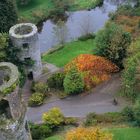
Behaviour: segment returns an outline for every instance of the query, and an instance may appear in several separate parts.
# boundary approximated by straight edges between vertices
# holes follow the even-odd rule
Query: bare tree
[[[56,38],[61,45],[64,45],[66,43],[68,35],[68,30],[66,25],[64,21],[60,20],[57,22],[56,28],[55,26],[54,29],[54,34]]]
[[[80,24],[81,34],[83,36],[85,36],[91,33],[91,28],[90,15],[87,15],[83,17],[83,23]]]

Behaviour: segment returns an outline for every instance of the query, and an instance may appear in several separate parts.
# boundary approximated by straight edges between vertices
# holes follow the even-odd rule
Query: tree
[[[54,7],[52,11],[52,14],[58,17],[62,17],[61,16],[63,17],[65,15],[65,11],[68,11],[71,7],[72,3],[73,5],[73,0],[51,0],[53,7]]]
[[[96,46],[95,51],[97,55],[103,56],[110,60],[114,63],[121,68],[123,67],[123,60],[126,56],[126,50],[128,46],[129,46],[131,42],[131,38],[130,34],[124,31],[123,30],[121,27],[114,23],[110,22],[105,26],[105,28],[101,30],[97,33],[97,35],[95,40],[96,42]]]
[[[88,89],[90,89],[100,83],[109,79],[111,73],[114,73],[119,71],[119,68],[114,64],[105,58],[104,57],[88,54],[81,54],[75,58],[65,66],[65,71],[67,72],[74,68],[75,66],[78,71],[83,76],[85,88]]]
[[[139,7],[140,5],[140,0],[136,0],[136,7]]]
[[[16,6],[15,2],[16,4],[15,0],[0,0],[0,32],[8,32],[11,26],[14,26],[12,25],[16,24],[18,16],[17,15],[17,11]]]
[[[125,67],[122,77],[122,89],[123,95],[129,98],[134,99],[137,97],[140,90],[139,88],[140,82],[140,69],[139,71],[140,65],[140,39],[136,40],[138,41],[132,43],[128,49],[127,53],[128,55],[127,59],[124,62],[124,67]]]
[[[80,27],[82,36],[85,36],[91,34],[92,25],[90,21],[91,18],[90,15],[87,15],[83,17],[83,23],[80,24]],[[85,20],[84,19],[86,19],[86,23]]]
[[[101,129],[95,128],[84,128],[81,127],[77,128],[68,132],[66,135],[66,140],[112,140],[112,136],[111,134],[100,130]]]
[[[76,68],[73,68],[70,70],[69,71],[66,75],[64,81],[64,91],[68,94],[74,94],[82,92],[84,88],[84,81],[81,74],[78,72]]]
[[[54,28],[54,34],[58,40],[57,40],[60,45],[64,45],[67,40],[68,32],[67,26],[66,25],[64,21],[60,20],[59,19],[55,27]]]

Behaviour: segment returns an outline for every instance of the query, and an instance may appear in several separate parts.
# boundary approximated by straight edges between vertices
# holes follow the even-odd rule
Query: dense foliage
[[[64,73],[61,72],[60,74],[60,72],[58,73],[53,74],[47,79],[47,83],[50,88],[58,89],[62,90],[60,89],[63,89],[63,82],[65,77]]]
[[[48,125],[44,124],[38,125],[40,124],[30,124],[29,127],[30,125],[30,129],[33,140],[40,140],[45,138],[51,135],[52,134],[52,130]]]
[[[123,30],[121,27],[114,23],[110,22],[107,24],[106,24],[105,28],[101,30],[97,33],[96,40],[96,49],[95,47],[96,54],[101,56],[105,57],[110,60],[114,63],[121,68],[122,68],[123,64],[123,60],[126,56],[126,50],[129,45],[130,45],[131,41],[131,39],[130,34],[124,31]]]
[[[8,39],[7,34],[4,34],[0,33],[0,62],[5,61],[7,57],[7,52],[6,52],[8,45],[8,40],[7,42]]]
[[[43,122],[51,127],[56,127],[63,123],[64,119],[64,117],[60,109],[55,107],[53,108],[47,112],[43,114],[42,118]]]
[[[111,112],[103,114],[97,114],[93,112],[94,113],[89,113],[86,117],[86,119],[84,123],[85,126],[94,126],[95,125],[105,123],[103,124],[110,123],[120,123],[125,121],[125,116],[124,116],[119,112]]]
[[[48,85],[46,83],[40,82],[32,82],[32,86],[31,89],[33,93],[31,97],[29,99],[29,106],[38,106],[42,104],[43,104],[44,100],[47,96],[49,96],[48,90],[49,92]]]
[[[28,102],[29,106],[38,106],[42,104],[43,104],[44,99],[44,95],[41,93],[33,93]]]
[[[48,91],[48,85],[42,82],[40,82],[34,83],[33,81],[32,90],[34,92],[36,92],[44,94],[44,96],[46,96]]]
[[[139,97],[136,101],[136,102],[133,109],[134,117],[135,124],[140,127],[140,99]]]
[[[118,7],[117,11],[115,13],[111,13],[110,15],[111,19],[112,20],[119,25],[121,25],[124,30],[131,33],[131,34],[133,38],[134,39],[138,38],[140,34],[140,11],[139,0],[136,1],[136,6],[132,6],[131,4],[122,5]]]
[[[122,76],[122,94],[127,97],[133,99],[139,95],[140,94],[138,94],[140,90],[139,86],[140,82],[139,75],[140,77],[139,73],[140,74],[139,70],[140,64],[140,40],[139,40],[135,42],[133,42],[128,51],[128,57],[125,62],[125,69]]]
[[[88,140],[112,140],[112,135],[110,133],[106,132],[103,131],[97,128],[84,128],[80,127],[78,128],[77,128],[68,132],[66,136],[66,140],[85,140],[83,139]]]
[[[125,117],[126,121],[132,122],[131,123],[135,126],[139,126],[140,128],[140,98],[139,96],[136,100],[134,105],[133,106],[124,108],[123,112],[122,110],[122,115]]]
[[[82,75],[78,72],[76,68],[73,68],[69,70],[65,77],[64,82],[64,91],[68,94],[74,94],[82,92],[84,88],[84,81]]]
[[[59,18],[58,17],[60,18],[65,16],[65,11],[68,11],[71,7],[73,3],[73,0],[51,0],[51,2],[54,8],[51,10],[51,15],[50,13],[51,17],[55,18],[53,17],[57,18],[55,17]]]
[[[94,86],[95,86],[101,82],[106,80],[109,79],[111,73],[119,71],[119,68],[114,64],[109,61],[103,57],[98,56],[94,55],[86,54],[82,54],[80,55],[74,59],[69,63],[65,66],[65,71],[67,72],[73,68],[74,67],[81,73],[84,79],[85,88],[88,89],[89,89]]]
[[[15,0],[1,0],[0,3],[0,33],[3,32],[8,32],[11,26],[14,26],[12,25],[16,24],[17,20],[17,11],[16,7]]]
[[[20,51],[21,50],[13,46],[7,34],[5,33],[0,33],[0,62],[4,61],[11,62],[17,66],[18,66],[18,68],[20,73],[20,77],[19,79],[20,83],[19,84],[21,88],[24,84],[26,78],[26,74],[25,74],[23,62],[20,61],[18,57],[18,54]]]

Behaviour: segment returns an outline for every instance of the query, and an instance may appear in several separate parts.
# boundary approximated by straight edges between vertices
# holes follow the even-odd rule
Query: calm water
[[[60,43],[60,40],[65,40],[65,42],[69,42],[73,40],[75,40],[79,37],[85,34],[90,33],[96,32],[102,28],[104,28],[103,27],[109,18],[109,13],[115,11],[119,5],[126,2],[125,0],[105,0],[103,6],[99,8],[98,6],[96,9],[89,11],[83,10],[85,11],[80,11],[72,12],[68,13],[69,17],[67,21],[64,26],[61,29],[57,28],[56,30],[56,25],[50,20],[43,22],[43,26],[42,30],[39,34],[39,41],[41,49],[41,53],[42,53],[55,46]]]

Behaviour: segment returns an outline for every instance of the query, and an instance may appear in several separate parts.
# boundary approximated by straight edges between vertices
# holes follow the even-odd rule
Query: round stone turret
[[[12,63],[2,62],[0,64],[0,140],[31,140],[31,138],[30,131],[28,127],[28,123],[26,117],[26,107],[24,103],[22,102],[21,95],[19,92],[19,85],[18,87],[19,79],[19,75],[18,68],[14,65]]]
[[[18,55],[20,60],[24,62],[25,62],[26,66],[27,74],[30,79],[32,79],[36,80],[38,76],[42,73],[42,67],[41,58],[40,49],[38,41],[38,33],[37,28],[34,24],[28,23],[21,23],[23,24],[18,24],[10,28],[9,35],[14,47],[16,47],[20,50]]]

